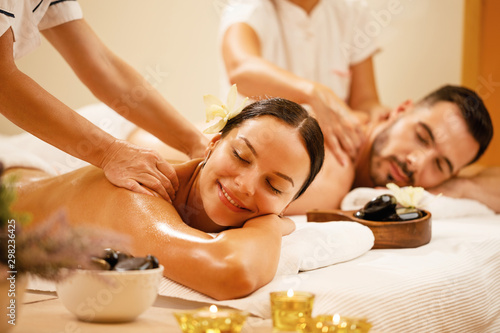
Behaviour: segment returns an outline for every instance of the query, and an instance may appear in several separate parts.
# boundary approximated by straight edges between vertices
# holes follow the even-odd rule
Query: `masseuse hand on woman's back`
[[[107,178],[112,184],[143,194],[152,195],[149,189],[157,193],[166,200],[170,202],[175,199],[175,194],[178,189],[179,184],[177,176],[173,167],[167,162],[154,150],[136,146],[122,140],[116,140],[107,151],[107,155],[103,161],[101,166]]]

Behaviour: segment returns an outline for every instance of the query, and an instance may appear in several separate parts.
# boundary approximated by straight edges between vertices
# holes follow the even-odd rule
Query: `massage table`
[[[426,209],[432,213],[432,238],[428,244],[415,248],[389,249],[371,249],[373,238],[365,226],[352,222],[309,223],[304,215],[292,217],[297,226],[297,231],[283,238],[282,255],[276,276],[271,282],[248,296],[240,299],[217,301],[166,278],[161,281],[158,299],[154,306],[135,322],[121,326],[80,323],[58,303],[54,285],[49,282],[31,279],[28,285],[28,299],[22,323],[15,332],[27,332],[34,327],[40,332],[68,331],[68,324],[76,332],[119,331],[127,332],[127,328],[162,332],[179,330],[171,313],[183,309],[194,309],[210,303],[248,311],[250,315],[243,332],[271,331],[269,292],[292,289],[315,293],[313,316],[323,314],[364,317],[373,325],[372,332],[500,332],[500,214],[496,214],[483,205],[472,200],[432,197],[432,201]],[[65,172],[84,165],[67,156],[50,162],[54,152],[52,147],[40,148],[40,143],[28,144],[31,140],[4,138],[3,153],[8,152],[14,142],[24,149],[39,155],[32,160],[21,155],[9,156],[14,164],[22,161],[56,172]],[[113,113],[105,113],[104,106],[100,104],[82,109],[83,114],[99,114],[100,120],[93,122],[120,138],[132,128],[127,124],[122,125]],[[359,189],[350,193],[342,204],[342,209],[349,210],[359,208],[368,200],[382,192],[372,189]],[[36,325],[31,319],[44,320],[46,325]],[[11,149],[11,153],[19,153],[18,147]]]

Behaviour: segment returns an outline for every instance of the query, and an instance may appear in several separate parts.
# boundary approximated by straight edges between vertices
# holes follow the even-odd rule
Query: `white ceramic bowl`
[[[56,284],[57,294],[67,309],[82,321],[99,322],[125,322],[133,320],[151,306],[157,298],[159,285],[164,268],[161,264],[159,268],[143,270],[119,271],[77,270],[70,272],[68,276]]]

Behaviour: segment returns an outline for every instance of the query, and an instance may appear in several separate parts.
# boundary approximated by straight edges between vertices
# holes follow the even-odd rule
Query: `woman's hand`
[[[175,198],[175,193],[178,189],[179,184],[176,173],[173,167],[159,156],[157,152],[153,150],[136,146],[121,140],[116,140],[107,151],[107,154],[100,166],[104,171],[106,178],[114,185],[128,189],[135,192],[152,195],[146,188],[158,193],[166,200],[171,203]]]
[[[325,139],[325,145],[331,150],[333,154],[343,166],[346,162],[342,153],[343,149],[352,160],[356,158],[364,137],[360,123],[353,114],[350,109],[339,97],[335,95],[331,89],[319,83],[315,83],[311,96],[309,104],[312,108],[315,115],[323,131]]]

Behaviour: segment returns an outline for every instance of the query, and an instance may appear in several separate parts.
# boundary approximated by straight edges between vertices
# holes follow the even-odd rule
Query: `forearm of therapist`
[[[365,113],[366,121],[378,121],[387,119],[391,110],[390,108],[381,104],[378,95],[376,86],[373,62],[372,56],[356,64],[351,66],[351,84],[348,105],[354,110],[360,111]]]
[[[234,25],[229,28],[223,38],[222,47],[222,53],[227,73],[230,81],[238,85],[238,91],[243,94],[250,97],[269,96],[279,96],[301,104],[309,102],[309,91],[311,87],[311,83],[288,71],[279,67],[272,63],[262,58],[259,39],[254,31],[248,25],[240,23]]]
[[[83,19],[69,22],[44,31],[43,34],[65,59],[80,79],[92,92],[99,99],[123,116],[137,125],[151,133],[167,144],[185,153],[192,158],[203,156],[208,140],[193,124],[188,121],[143,77],[133,68],[108,49]],[[154,68],[156,80],[163,80],[163,74],[160,69]]]
[[[30,78],[18,70],[14,63],[12,50],[13,38],[12,33],[9,29],[0,39],[0,106],[0,110],[7,118],[20,127],[62,150],[72,155],[104,169],[107,177],[113,184],[145,194],[151,194],[141,184],[154,190],[168,200],[175,195],[175,188],[178,182],[176,175],[171,166],[161,160],[157,154],[150,150],[142,150],[123,141],[118,140],[101,130],[69,108],[46,91]]]

